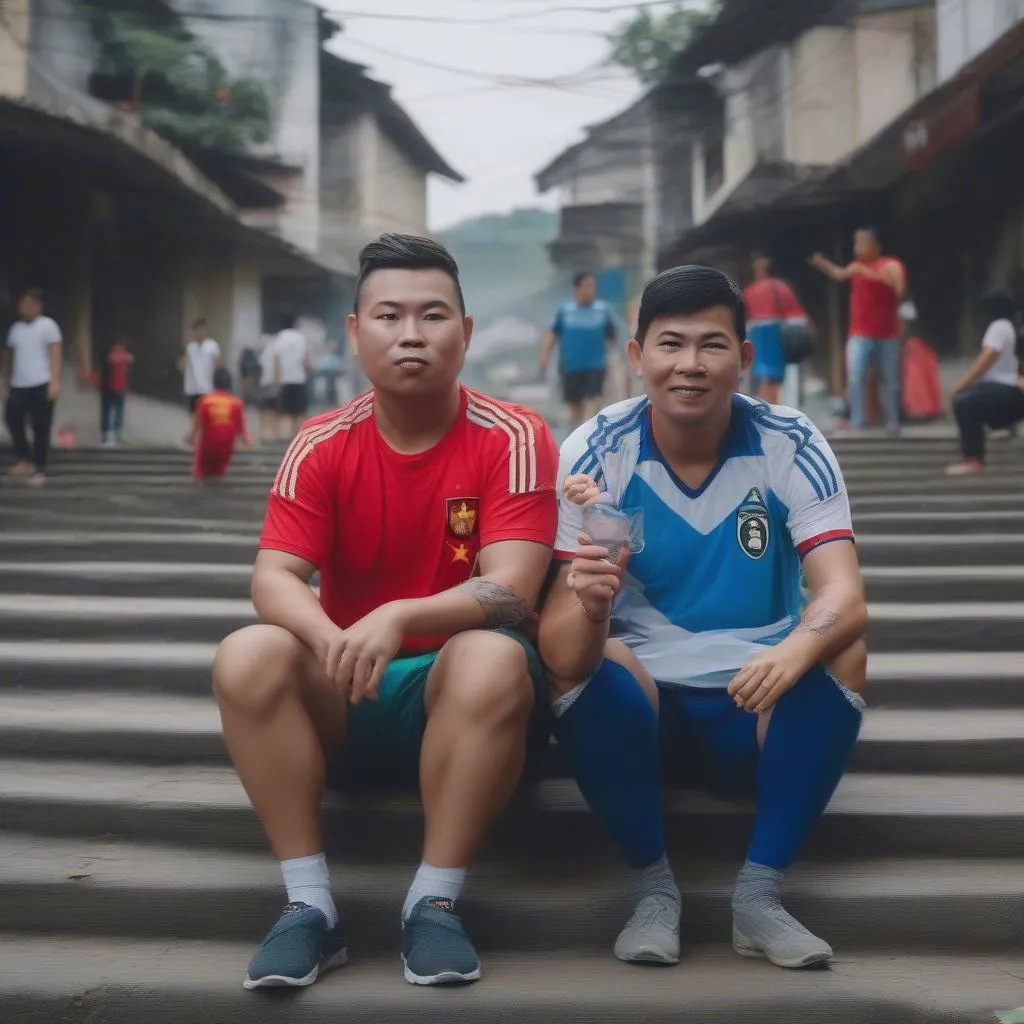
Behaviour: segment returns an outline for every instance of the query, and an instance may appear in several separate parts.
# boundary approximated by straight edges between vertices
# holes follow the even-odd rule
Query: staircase
[[[491,835],[459,907],[484,960],[484,980],[463,990],[416,990],[401,979],[397,915],[419,854],[421,819],[411,794],[327,801],[328,848],[337,897],[349,926],[351,964],[301,994],[244,993],[240,983],[251,952],[284,904],[279,872],[223,751],[209,677],[215,645],[223,635],[253,619],[247,580],[275,455],[242,453],[225,484],[199,489],[190,482],[185,452],[133,450],[60,453],[42,493],[0,480],[0,1019],[6,1024],[338,1024],[546,1022],[735,1024],[746,1019],[783,1024],[972,1024],[1024,1002],[1024,448],[1017,442],[997,443],[984,478],[948,482],[942,476],[948,440],[863,441],[836,444],[851,493],[870,602],[870,704],[855,762],[789,883],[789,908],[836,947],[838,962],[830,972],[793,973],[735,957],[730,948],[729,887],[750,830],[750,807],[679,791],[665,793],[667,835],[683,893],[687,953],[675,969],[642,969],[615,962],[610,949],[628,911],[620,868],[602,832],[554,757],[543,781],[521,794]]]

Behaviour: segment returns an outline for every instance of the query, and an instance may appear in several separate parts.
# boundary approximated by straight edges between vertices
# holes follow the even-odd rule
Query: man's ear
[[[751,341],[745,339],[741,344],[741,368],[744,372],[751,367],[754,359],[754,347]]]
[[[632,370],[637,377],[642,377],[642,347],[639,341],[635,338],[631,338],[627,344],[626,349],[626,353]]]

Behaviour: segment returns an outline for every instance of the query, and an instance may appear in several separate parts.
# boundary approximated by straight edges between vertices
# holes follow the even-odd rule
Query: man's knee
[[[288,692],[300,686],[306,650],[298,639],[282,628],[260,624],[246,627],[229,635],[219,646],[213,666],[213,692],[220,706],[257,713],[268,711]]]
[[[452,638],[444,646],[432,670],[427,689],[427,708],[429,713],[442,703],[446,711],[476,722],[526,722],[534,705],[534,689],[525,648],[517,640],[503,634],[480,631],[467,631]]]

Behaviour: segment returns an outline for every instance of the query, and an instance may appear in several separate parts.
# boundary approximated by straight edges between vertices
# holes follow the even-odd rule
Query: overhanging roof
[[[81,97],[82,105],[68,106],[58,112],[26,100],[0,98],[0,160],[26,160],[56,169],[73,168],[76,179],[97,191],[116,192],[122,199],[173,218],[183,226],[193,220],[262,251],[317,272],[347,275],[348,269],[306,251],[266,231],[245,225],[232,201],[173,146],[135,118],[99,103],[93,111],[89,97]]]
[[[466,178],[448,164],[409,115],[391,95],[391,87],[367,76],[365,66],[347,60],[327,50],[322,50],[321,70],[325,85],[320,103],[324,114],[330,116],[334,104],[342,103],[348,111],[354,99],[356,106],[376,115],[382,131],[425,172],[437,174],[454,182],[463,183]]]

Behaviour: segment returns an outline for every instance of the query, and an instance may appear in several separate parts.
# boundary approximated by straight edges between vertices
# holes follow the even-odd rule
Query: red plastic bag
[[[944,406],[938,358],[934,349],[918,337],[911,337],[904,343],[902,355],[902,401],[904,414],[908,420],[931,420],[943,415]]]

